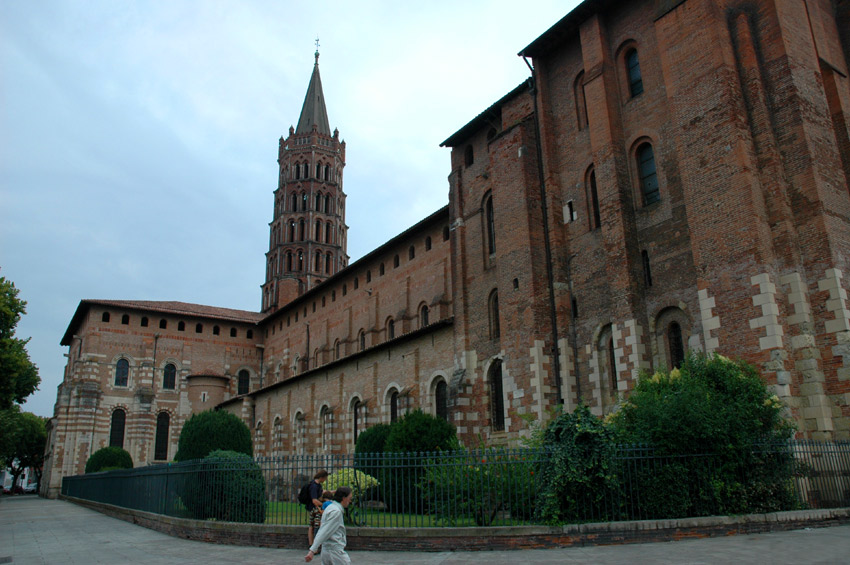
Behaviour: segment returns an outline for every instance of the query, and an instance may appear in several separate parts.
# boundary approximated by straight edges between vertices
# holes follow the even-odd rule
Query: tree
[[[13,432],[14,436],[11,457],[6,460],[13,478],[13,485],[17,484],[18,479],[27,468],[33,468],[38,482],[39,490],[44,458],[44,454],[47,436],[46,431],[46,419],[28,412],[17,412],[14,418],[14,427]],[[15,413],[11,410],[7,412]]]
[[[175,457],[175,461],[186,461],[196,459],[202,459],[215,450],[233,451],[251,456],[253,454],[250,430],[236,415],[220,410],[209,410],[192,415],[183,426],[178,443],[178,451]]]
[[[10,280],[0,276],[0,410],[9,410],[14,403],[21,403],[38,388],[40,380],[37,367],[30,359],[26,347],[29,339],[20,339],[15,337],[16,327],[21,317],[25,312],[26,302],[18,298],[19,291]]]

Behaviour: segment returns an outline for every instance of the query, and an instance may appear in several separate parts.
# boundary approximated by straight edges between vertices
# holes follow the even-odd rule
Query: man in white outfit
[[[351,563],[349,556],[344,550],[347,542],[345,525],[343,520],[344,510],[350,504],[352,497],[352,490],[348,487],[339,487],[334,494],[334,501],[327,507],[322,515],[321,525],[305,558],[306,563],[312,561],[318,549],[322,547],[321,558],[322,565],[346,565]]]

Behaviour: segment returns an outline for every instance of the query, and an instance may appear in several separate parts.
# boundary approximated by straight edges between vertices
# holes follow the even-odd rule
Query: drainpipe
[[[530,70],[532,75],[528,82],[530,91],[533,98],[534,116],[538,177],[541,193],[541,203],[543,219],[544,239],[544,246],[548,281],[550,320],[552,331],[552,350],[551,350],[557,395],[556,405],[562,403],[562,393],[560,369],[560,358],[558,344],[558,334],[552,258],[549,230],[547,197],[543,161],[539,116],[536,82],[536,74],[535,70],[526,57],[522,58]]]

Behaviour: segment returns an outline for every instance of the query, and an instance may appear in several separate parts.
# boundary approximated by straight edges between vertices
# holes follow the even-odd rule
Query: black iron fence
[[[620,445],[600,476],[576,489],[557,483],[550,467],[550,455],[545,449],[481,450],[417,454],[409,453],[300,456],[191,461],[63,478],[62,491],[64,495],[170,516],[274,524],[306,525],[308,512],[297,500],[298,492],[322,468],[330,473],[325,489],[345,485],[353,487],[356,496],[347,516],[354,525],[387,527],[496,526],[538,524],[553,520],[539,511],[548,488],[572,493],[561,502],[565,510],[559,521],[577,522],[653,519],[850,506],[850,442],[795,441],[753,449],[744,459],[734,461],[712,454],[678,456],[660,455],[650,447]]]

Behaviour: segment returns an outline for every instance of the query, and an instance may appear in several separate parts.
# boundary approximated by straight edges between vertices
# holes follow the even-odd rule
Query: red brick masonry
[[[850,508],[793,511],[762,514],[693,518],[674,520],[653,520],[579,524],[559,527],[539,526],[453,528],[347,528],[348,549],[356,550],[405,551],[463,551],[529,549],[652,542],[793,530],[808,527],[825,527],[850,523]],[[305,544],[304,527],[298,526],[266,525],[200,521],[170,517],[64,496],[59,497],[114,517],[177,537],[212,543],[266,547],[303,548]]]

